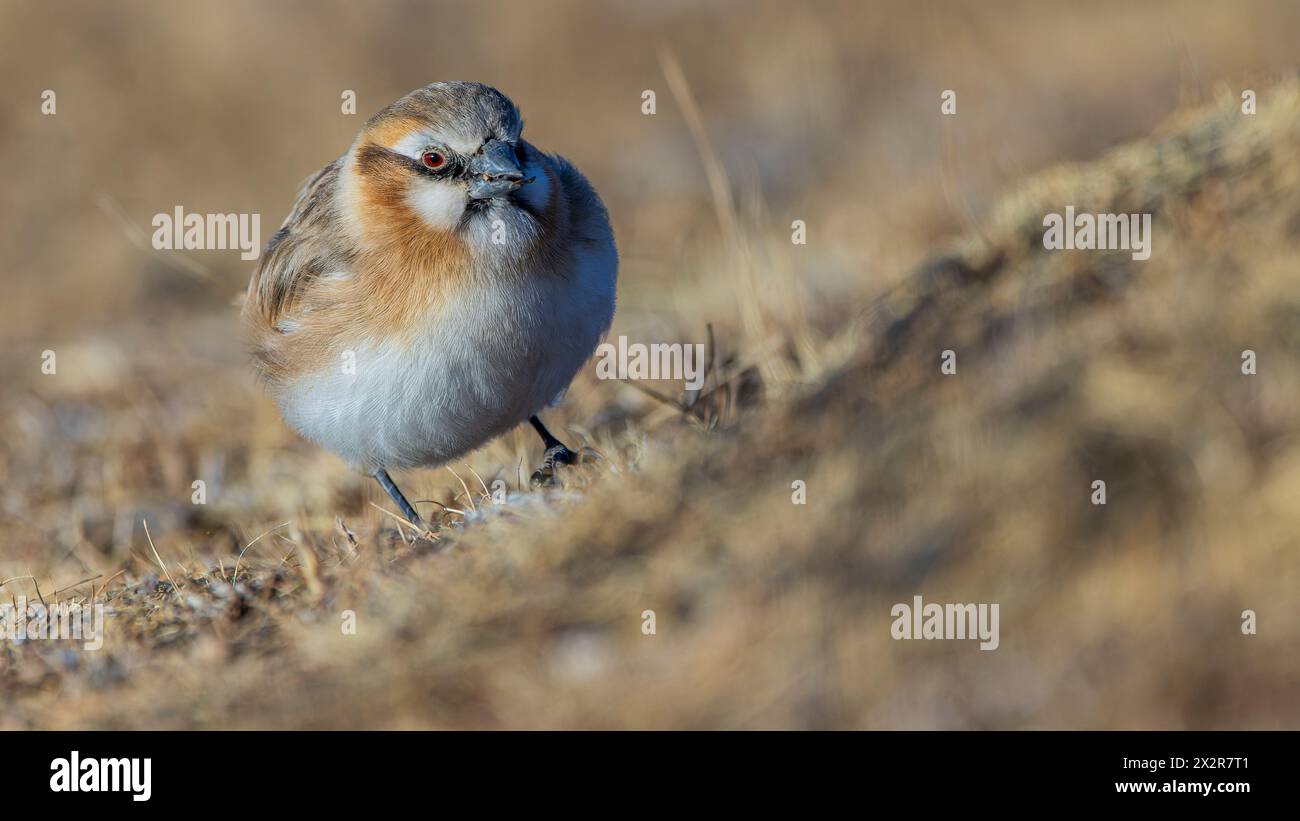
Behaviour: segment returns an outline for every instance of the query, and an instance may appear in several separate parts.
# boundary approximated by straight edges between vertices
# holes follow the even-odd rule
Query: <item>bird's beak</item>
[[[484,199],[503,196],[526,182],[512,146],[499,140],[488,140],[471,160],[469,164],[469,196],[474,199]]]

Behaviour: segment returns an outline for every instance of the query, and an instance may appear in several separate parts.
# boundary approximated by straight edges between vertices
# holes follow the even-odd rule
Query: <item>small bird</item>
[[[423,528],[423,521],[389,476],[388,470],[440,466],[528,420],[542,439],[547,452],[533,482],[549,482],[557,465],[585,461],[591,452],[574,453],[547,430],[537,413],[560,398],[612,324],[618,259],[607,211],[593,187],[573,165],[558,155],[544,153],[520,137],[523,123],[515,104],[493,87],[471,82],[440,82],[415,90],[369,119],[346,152],[305,181],[284,224],[270,241],[250,280],[242,315],[256,370],[290,426],[377,480],[411,523]]]

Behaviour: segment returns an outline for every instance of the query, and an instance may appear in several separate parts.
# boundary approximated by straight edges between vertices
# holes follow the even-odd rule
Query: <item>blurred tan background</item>
[[[247,726],[1295,726],[1296,664],[1276,658],[1297,626],[1295,611],[1242,651],[1235,613],[1257,600],[1283,607],[1295,579],[1294,542],[1279,532],[1253,559],[1219,565],[1227,544],[1203,545],[1192,581],[1162,565],[1161,540],[1180,544],[1209,497],[1236,513],[1268,466],[1241,455],[1252,435],[1208,431],[1209,463],[1163,421],[1140,434],[1230,483],[1187,505],[1130,511],[1105,568],[1076,562],[1101,531],[1046,504],[1025,523],[1010,488],[1070,493],[1061,464],[1110,464],[1137,489],[1165,474],[1106,434],[1134,417],[1203,419],[1196,388],[1135,378],[1106,345],[1148,326],[1164,290],[1120,310],[1083,288],[1054,291],[1035,350],[1074,355],[1084,338],[1100,358],[1093,382],[1066,379],[1008,341],[1024,384],[940,389],[878,359],[874,305],[915,291],[919,267],[955,246],[1009,278],[1004,293],[935,300],[975,346],[991,342],[986,304],[1034,306],[1056,263],[1005,262],[1026,247],[1011,227],[1044,214],[1001,199],[1047,168],[1091,160],[1217,98],[1229,115],[1242,88],[1257,89],[1262,112],[1300,57],[1300,6],[1292,2],[407,2],[0,2],[0,263],[0,582],[0,594],[118,597],[120,629],[106,652],[70,663],[37,646],[0,651],[12,726],[220,726],[234,719]],[[147,246],[156,212],[260,212],[264,243],[279,225],[302,179],[343,152],[365,118],[411,89],[442,78],[495,84],[521,107],[530,141],[574,160],[607,201],[622,254],[615,335],[702,342],[712,327],[728,381],[704,412],[682,414],[638,391],[580,376],[558,424],[610,456],[591,496],[509,522],[448,529],[449,550],[427,557],[397,538],[377,490],[286,430],[255,388],[237,342],[234,304],[252,269],[235,251],[157,252]],[[1295,271],[1286,188],[1274,180],[1261,205],[1245,193],[1238,223],[1192,218],[1204,180],[1175,175],[1151,183],[1181,216],[1186,263],[1223,265],[1182,303],[1226,324],[1171,325],[1154,350],[1263,327],[1277,357],[1295,361],[1295,330],[1258,319],[1283,304]],[[888,605],[919,592],[937,600],[1003,601],[1003,649],[986,657],[887,641]],[[1124,580],[1134,619],[1176,620],[1170,601],[1223,605],[1173,657],[1152,656],[1168,635],[1111,636],[1101,592]],[[1295,136],[1275,109],[1250,138],[1280,145],[1216,169],[1215,186],[1288,168]],[[340,607],[370,608],[379,623],[418,625],[417,635],[340,650],[323,637]],[[467,460],[478,475],[511,479],[539,453],[522,430]],[[1072,176],[1059,201],[1125,203],[1152,162],[1115,177]],[[1293,379],[1243,411],[1270,430],[1259,453],[1300,433],[1286,406]],[[837,487],[824,508],[787,512],[790,464]],[[410,476],[417,496],[466,507],[468,471]],[[1230,320],[1216,313],[1230,277],[1265,283]],[[1051,386],[1080,389],[1075,417],[1042,417]],[[643,640],[637,614],[651,605],[679,629]],[[1258,268],[1215,253],[1260,232]],[[1077,305],[1101,312],[1080,331],[1063,317]],[[1230,677],[1258,653],[1276,660],[1240,681]],[[1027,637],[1015,618],[1062,612]],[[942,90],[957,91],[957,117],[939,116]],[[1185,295],[1178,266],[1152,280]],[[1221,365],[1183,363],[1228,380],[1235,353]],[[209,505],[189,503],[193,478],[208,482]],[[808,223],[808,245],[789,244],[793,219]],[[1026,564],[1036,570],[1014,588],[997,584]],[[58,375],[40,373],[43,350],[58,353]],[[57,115],[41,115],[42,90],[57,92]],[[340,113],[341,92],[356,91],[357,115]],[[803,443],[744,452],[756,438]],[[806,418],[810,394],[836,417]],[[644,89],[657,91],[657,114],[640,113]],[[1110,288],[1111,264],[1083,277]],[[1221,599],[1200,586],[1236,577]],[[1135,408],[1088,404],[1124,394]],[[180,697],[152,682],[192,682]],[[1180,359],[1143,361],[1147,376]],[[1234,661],[1201,669],[1202,654]],[[678,64],[687,90],[666,80]],[[872,530],[868,509],[890,522]]]

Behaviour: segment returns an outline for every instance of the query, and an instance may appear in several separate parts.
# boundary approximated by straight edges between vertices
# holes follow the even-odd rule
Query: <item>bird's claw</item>
[[[578,465],[587,464],[600,460],[600,455],[595,450],[585,447],[579,449],[576,453],[563,445],[558,445],[548,449],[545,454],[541,466],[532,474],[530,482],[533,487],[546,487],[554,485],[557,467],[561,465]]]

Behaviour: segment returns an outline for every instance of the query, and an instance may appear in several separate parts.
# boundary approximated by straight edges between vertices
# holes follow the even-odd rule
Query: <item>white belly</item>
[[[365,471],[438,466],[478,447],[524,421],[560,396],[592,353],[613,318],[616,261],[592,260],[571,270],[569,278],[548,277],[513,283],[475,287],[436,310],[410,340],[359,340],[325,370],[295,380],[279,396],[285,420],[306,437],[335,452],[352,466]]]

